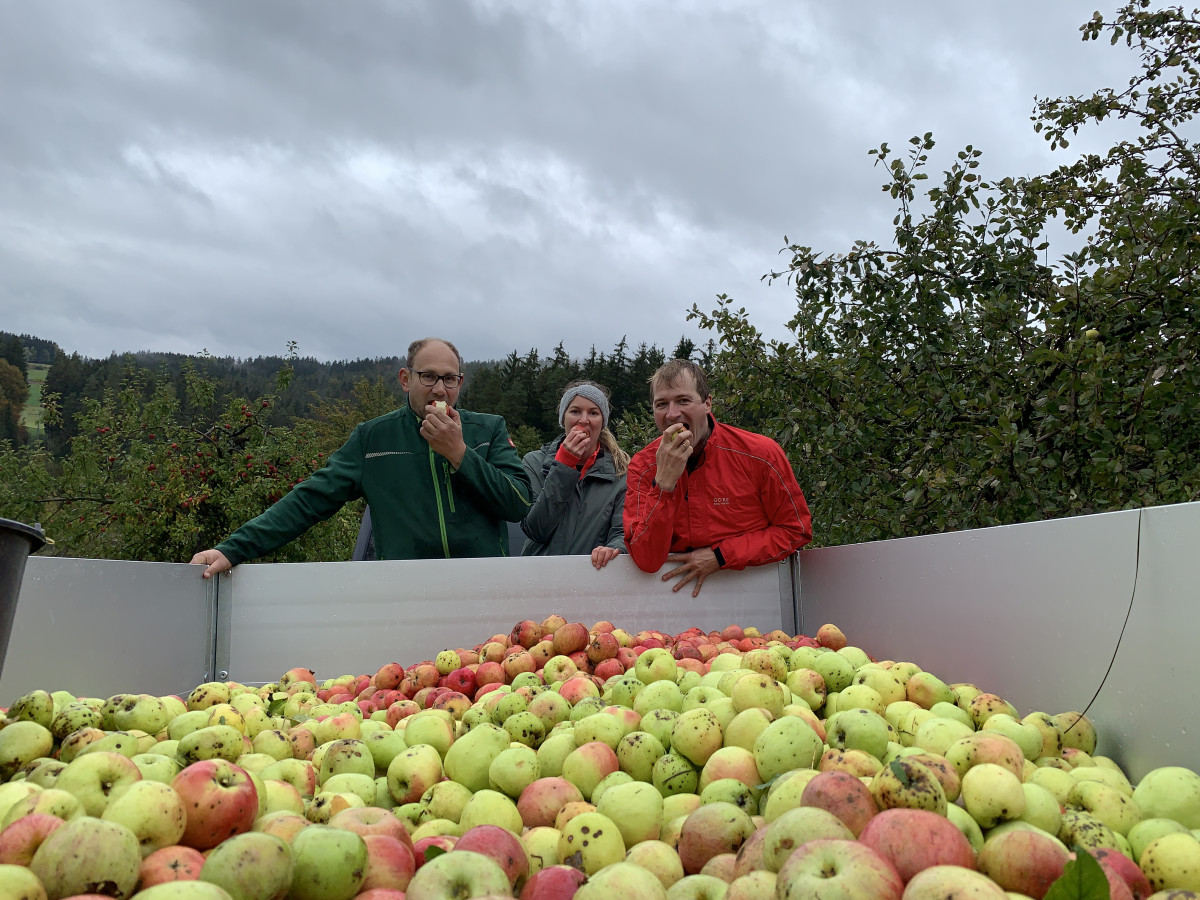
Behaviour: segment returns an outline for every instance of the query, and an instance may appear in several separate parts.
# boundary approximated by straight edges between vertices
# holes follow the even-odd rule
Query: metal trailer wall
[[[694,625],[710,631],[735,623],[796,632],[792,566],[789,562],[711,576],[696,599],[689,589],[675,593],[656,575],[643,574],[624,554],[597,572],[586,556],[266,565],[242,565],[219,583],[216,670],[245,683],[275,681],[293,665],[315,669],[319,678],[372,671],[392,660],[408,665],[432,657],[441,649],[473,645],[497,633],[507,634],[521,619],[541,620],[554,613],[589,624],[606,619],[627,630],[658,629],[676,633]]]
[[[1193,725],[1200,660],[1194,644],[1200,624],[1200,506],[1196,503],[801,552],[799,605],[791,607],[792,564],[713,576],[698,598],[672,593],[655,576],[642,574],[624,557],[597,573],[585,557],[245,566],[218,580],[203,582],[193,566],[168,564],[30,557],[0,687],[0,705],[38,687],[104,696],[121,691],[181,693],[212,677],[269,682],[294,665],[311,666],[321,675],[363,671],[393,658],[406,663],[554,612],[589,623],[607,618],[628,629],[720,628],[732,622],[811,633],[827,620],[841,625],[851,641],[882,657],[911,660],[949,681],[971,681],[1012,701],[1021,711],[1082,709],[1097,695],[1088,713],[1100,726],[1102,752],[1117,759],[1134,778],[1161,764],[1200,768],[1200,726]]]
[[[811,634],[826,621],[838,623],[850,641],[879,657],[911,660],[947,681],[968,681],[1008,699],[1022,712],[1082,710],[1096,697],[1088,712],[1101,733],[1098,752],[1115,758],[1133,779],[1158,766],[1181,765],[1200,770],[1200,728],[1194,691],[1200,682],[1200,552],[1200,502],[801,552],[800,630]]]
[[[211,583],[202,581],[195,567],[176,564],[31,556],[27,561],[0,683],[0,705],[4,706],[33,689],[66,690],[78,695],[107,697],[119,692],[166,694],[183,693],[211,678],[215,631],[216,593]]]

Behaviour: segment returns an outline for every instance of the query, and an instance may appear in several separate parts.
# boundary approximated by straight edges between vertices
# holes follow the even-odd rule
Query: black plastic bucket
[[[11,520],[0,518],[0,672],[2,672],[27,558],[45,544],[45,538],[40,526],[33,527]]]

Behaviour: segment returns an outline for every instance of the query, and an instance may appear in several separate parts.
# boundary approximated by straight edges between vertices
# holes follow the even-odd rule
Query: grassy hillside
[[[29,432],[32,436],[40,438],[43,431],[41,423],[42,412],[41,405],[42,390],[50,365],[37,363],[28,363],[28,374],[29,394],[21,416],[21,423]]]

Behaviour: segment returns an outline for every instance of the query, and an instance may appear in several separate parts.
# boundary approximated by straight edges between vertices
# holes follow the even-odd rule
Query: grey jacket
[[[623,511],[626,488],[626,475],[616,476],[611,456],[602,450],[595,462],[581,480],[576,469],[555,461],[555,455],[564,436],[560,436],[539,449],[527,453],[522,460],[530,481],[532,505],[520,526],[527,536],[521,555],[587,555],[597,546],[609,546],[625,552],[623,529]]]

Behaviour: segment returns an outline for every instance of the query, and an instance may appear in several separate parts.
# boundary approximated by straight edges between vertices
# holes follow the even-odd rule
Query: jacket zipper
[[[431,446],[428,451],[432,478],[437,508],[440,533],[445,557],[450,559],[450,552],[442,502],[441,493],[438,487],[437,458]]]

